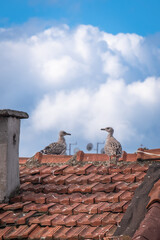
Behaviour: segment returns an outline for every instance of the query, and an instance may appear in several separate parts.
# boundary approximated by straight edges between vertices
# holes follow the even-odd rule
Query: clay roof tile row
[[[136,189],[141,185],[149,167],[149,155],[151,160],[160,160],[158,153],[160,153],[160,149],[153,151],[154,155],[151,155],[152,151],[146,150],[141,149],[139,153],[129,154],[124,152],[119,164],[108,166],[105,162],[109,160],[105,154],[85,154],[82,152],[77,153],[77,164],[74,166],[68,165],[67,161],[73,156],[58,156],[44,155],[37,153],[32,160],[39,160],[39,165],[25,164],[27,159],[20,159],[20,181],[21,183],[19,192],[11,198],[9,203],[4,203],[0,204],[0,240],[15,239],[67,239],[74,240],[83,239],[87,240],[92,239],[117,240],[118,239],[127,240],[132,239],[128,236],[113,236],[115,232],[118,228],[125,213],[130,206]],[[160,184],[158,181],[149,194],[150,198],[148,205],[148,211],[144,220],[147,227],[152,216],[160,210],[159,205],[160,196],[159,191]],[[144,225],[142,221],[139,230],[135,233],[134,240],[143,239],[144,234],[139,235]],[[153,217],[151,224],[156,220],[155,226],[159,226],[159,220]],[[138,158],[142,163],[136,162]],[[98,165],[93,163],[98,160]],[[152,230],[158,229],[153,226]]]
[[[149,194],[150,199],[148,204],[146,207],[148,210],[145,216],[138,229],[135,233],[133,237],[133,240],[141,240],[145,239],[149,240],[153,239],[154,240],[159,240],[160,238],[160,180],[158,180],[154,185]]]
[[[101,164],[96,166],[91,163],[82,165],[70,166],[66,164],[53,166],[43,165],[29,168],[23,165],[20,168],[20,180],[21,184],[19,193],[10,199],[10,203],[6,203],[0,204],[0,239],[54,239],[102,239],[105,237],[111,237],[119,224],[134,194],[135,189],[141,184],[148,168],[148,164],[131,163],[130,166],[126,165],[117,166],[113,165],[109,167]]]

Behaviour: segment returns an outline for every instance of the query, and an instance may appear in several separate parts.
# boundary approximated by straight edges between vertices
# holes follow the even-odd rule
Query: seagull
[[[122,153],[122,147],[121,145],[113,136],[114,129],[112,127],[108,127],[100,129],[108,132],[108,134],[104,148],[105,153],[108,155],[110,160],[111,160],[111,156],[117,157],[116,158],[116,160],[121,157]]]
[[[41,149],[41,153],[46,154],[64,155],[66,155],[66,149],[67,147],[66,142],[64,136],[68,135],[72,135],[71,134],[64,131],[60,131],[59,133],[59,137],[57,142],[54,142],[45,147],[42,151]]]

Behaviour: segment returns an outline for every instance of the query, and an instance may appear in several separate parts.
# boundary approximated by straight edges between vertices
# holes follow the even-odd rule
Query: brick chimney
[[[5,110],[0,110],[0,202],[7,201],[10,195],[15,192],[18,188],[20,184],[19,177],[19,146],[20,124],[20,119],[24,119],[29,117],[27,113],[8,109],[3,109]]]

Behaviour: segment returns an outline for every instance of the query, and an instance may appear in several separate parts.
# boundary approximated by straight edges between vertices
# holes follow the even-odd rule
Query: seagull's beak
[[[66,135],[72,135],[70,133],[66,133]]]
[[[105,128],[101,128],[101,130],[107,130]]]

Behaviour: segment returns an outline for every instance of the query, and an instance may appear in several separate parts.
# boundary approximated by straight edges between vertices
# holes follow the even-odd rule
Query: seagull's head
[[[113,134],[114,130],[112,127],[108,127],[104,128],[102,128],[100,129],[108,132],[108,133]]]
[[[72,135],[71,134],[64,131],[60,131],[59,134],[60,138],[61,137],[68,135]]]

